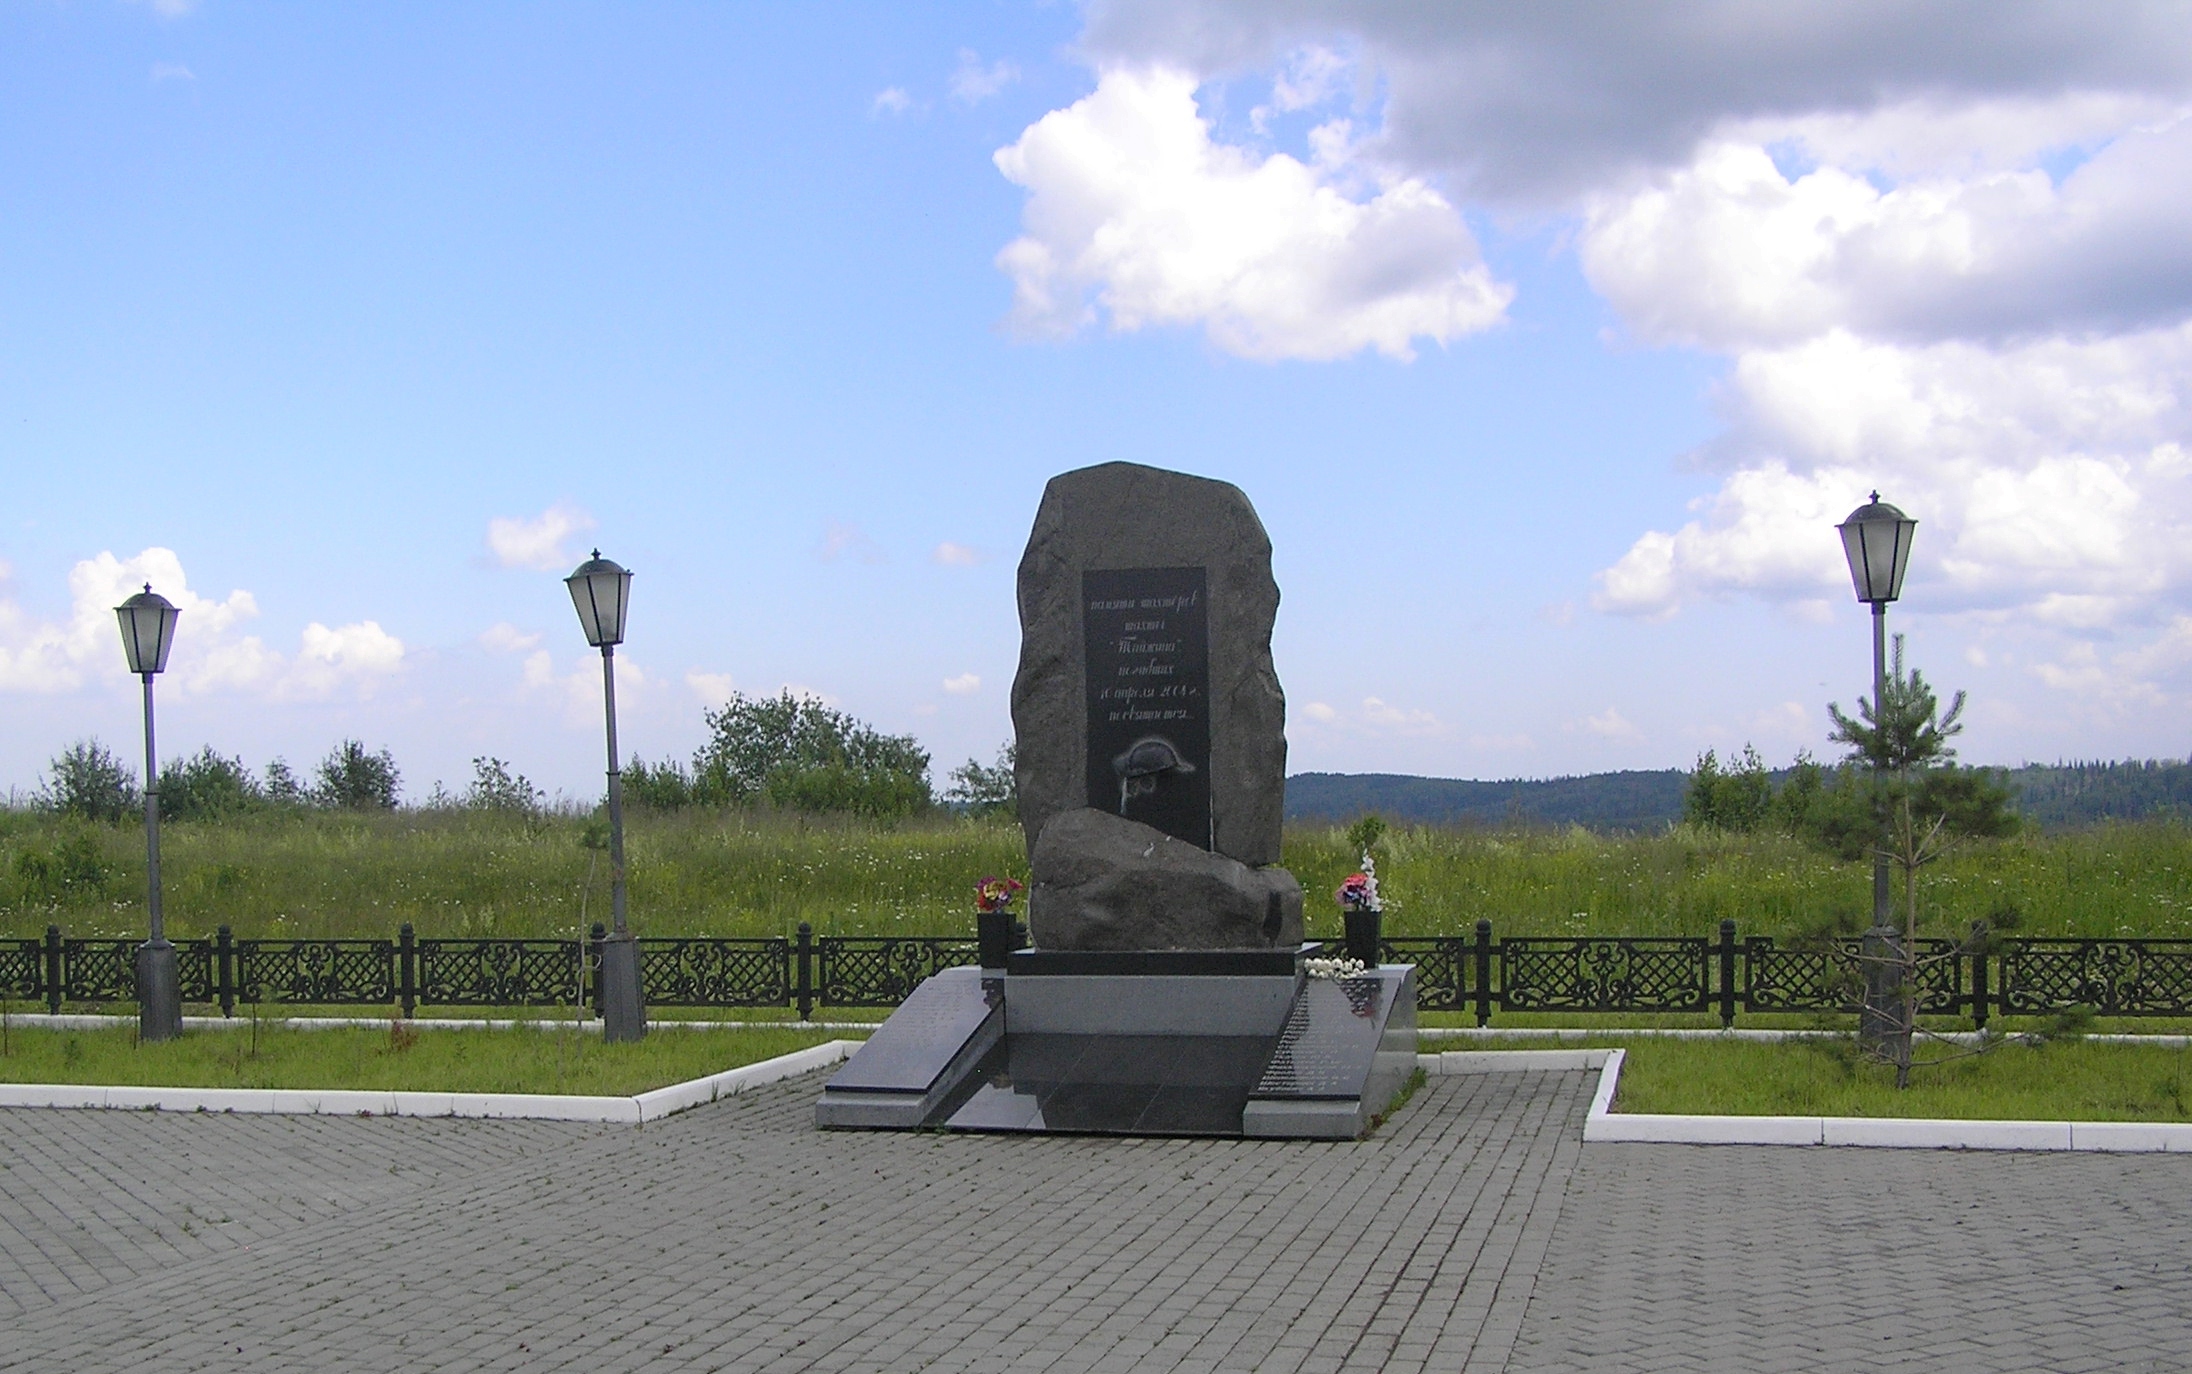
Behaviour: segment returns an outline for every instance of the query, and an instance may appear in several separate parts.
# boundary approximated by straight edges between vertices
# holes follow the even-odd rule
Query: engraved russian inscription
[[[1146,824],[1203,848],[1212,848],[1207,585],[1203,567],[1087,571],[1082,574],[1086,676],[1087,805]]]

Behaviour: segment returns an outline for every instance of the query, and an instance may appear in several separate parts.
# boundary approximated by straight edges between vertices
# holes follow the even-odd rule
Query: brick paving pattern
[[[1604,1144],[1586,1146],[1509,1368],[1517,1373],[1744,1370],[1839,1374],[1910,1374],[2192,1371],[2192,1156]]]
[[[1593,1073],[1512,1073],[1435,1079],[1367,1144],[816,1133],[810,1123],[819,1074],[641,1127],[0,1110],[0,1369],[377,1370],[1164,1371],[1535,1370],[2140,1369],[2192,1369],[2192,1159],[1580,1145]],[[1862,1207],[1889,1198],[1904,1220],[1869,1225]]]
[[[817,1075],[638,1128],[24,1111],[0,1112],[0,1287],[15,1309],[0,1320],[0,1369],[177,1369],[1206,1370],[1499,1369],[1514,1339],[1577,1153],[1589,1076],[1575,1072],[1435,1079],[1375,1139],[1363,1144],[820,1133],[810,1125]],[[184,1233],[184,1218],[231,1217]]]

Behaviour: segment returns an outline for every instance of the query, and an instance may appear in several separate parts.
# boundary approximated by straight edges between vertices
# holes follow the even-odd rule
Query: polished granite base
[[[1273,1037],[1079,1035],[1008,1035],[977,1066],[964,1101],[950,1104],[938,1124],[960,1130],[1117,1133],[1151,1135],[1237,1135],[1249,1093],[1273,1051]]]
[[[927,980],[827,1084],[815,1114],[825,1127],[1298,1138],[1353,1138],[1388,1106],[1415,1064],[1414,969],[1398,965],[1340,981],[1216,970],[1201,976],[1047,970],[1039,977],[955,969]]]

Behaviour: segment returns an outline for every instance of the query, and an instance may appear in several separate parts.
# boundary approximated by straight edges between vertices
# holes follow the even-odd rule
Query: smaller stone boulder
[[[1252,867],[1173,837],[1150,826],[1093,808],[1060,811],[1042,828],[1032,852],[1028,926],[1035,948],[1049,950],[1220,950],[1296,948],[1303,938],[1303,896],[1298,880],[1279,866]]]

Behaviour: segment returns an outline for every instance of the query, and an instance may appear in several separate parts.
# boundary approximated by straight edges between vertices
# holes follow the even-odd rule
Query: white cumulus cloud
[[[565,546],[571,535],[595,528],[596,522],[588,512],[567,503],[557,503],[535,517],[496,517],[490,520],[486,539],[490,550],[501,567],[545,571],[567,571],[577,563],[578,557]]]
[[[2003,640],[1993,650],[2070,693],[2108,676],[2164,680],[2144,652],[2192,601],[2192,233],[2192,6],[2079,7],[2034,0],[1916,6],[1818,1],[1576,7],[1477,0],[1402,6],[1379,0],[1092,0],[1077,49],[1099,74],[1095,92],[1032,126],[997,162],[1027,193],[1024,234],[998,258],[1016,286],[1014,323],[1034,334],[1186,324],[1246,357],[1332,358],[1372,346],[1392,354],[1498,320],[1508,296],[1481,265],[1462,211],[1549,226],[1632,341],[1717,354],[1722,432],[1685,458],[1714,482],[1689,510],[1642,519],[1599,574],[1592,604],[1607,612],[1659,618],[1703,599],[1757,597],[1812,619],[1852,602],[1832,526],[1876,489],[1921,520],[1905,607],[1951,613]],[[1298,158],[1266,145],[1307,120],[1317,129]]]
[[[171,550],[154,546],[126,559],[107,551],[75,564],[68,576],[71,607],[66,621],[44,621],[28,613],[13,596],[0,595],[0,691],[59,693],[127,675],[113,608],[148,584],[180,609],[174,646],[163,682],[185,693],[245,692],[274,699],[326,697],[347,686],[364,691],[401,669],[405,646],[371,620],[333,629],[314,621],[303,630],[298,653],[286,656],[240,628],[260,614],[254,594],[238,588],[217,601],[191,590],[179,556]]]
[[[954,695],[970,695],[979,691],[981,684],[981,678],[976,673],[968,672],[945,679],[942,684],[944,691]]]
[[[1360,197],[1350,192],[1371,170],[1350,162],[1345,122],[1327,125],[1313,142],[1323,154],[1311,163],[1214,141],[1196,103],[1197,79],[1182,69],[1160,66],[1103,71],[1093,94],[1038,121],[994,158],[1005,177],[1028,190],[1023,233],[996,260],[1015,285],[1012,325],[1027,335],[1063,337],[1103,318],[1118,333],[1154,326],[1198,326],[1223,350],[1253,359],[1332,359],[1372,348],[1393,358],[1411,358],[1418,339],[1442,344],[1498,323],[1513,293],[1488,272],[1461,214],[1421,178],[1380,178]]]

